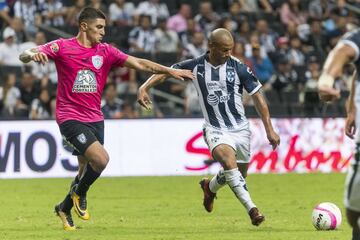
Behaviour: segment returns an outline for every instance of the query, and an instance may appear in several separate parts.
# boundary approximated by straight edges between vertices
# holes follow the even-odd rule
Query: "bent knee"
[[[94,154],[91,159],[90,162],[91,162],[93,167],[95,167],[98,172],[102,172],[106,167],[109,161],[109,154],[108,156],[107,152],[105,152],[101,154]]]
[[[235,153],[233,149],[229,146],[224,144],[220,144],[222,145],[217,146],[213,151],[214,158],[218,161],[223,162],[233,161],[236,160],[235,157]]]

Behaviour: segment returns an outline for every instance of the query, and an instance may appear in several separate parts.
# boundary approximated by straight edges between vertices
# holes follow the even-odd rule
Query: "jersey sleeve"
[[[360,29],[356,29],[356,30],[351,31],[347,33],[341,38],[340,42],[346,44],[350,46],[355,50],[356,54],[354,61],[356,61],[359,59],[360,51]]]
[[[62,43],[62,39],[58,39],[51,42],[47,43],[43,45],[38,46],[38,50],[41,52],[45,53],[48,57],[49,58],[54,60],[59,54],[61,51]]]
[[[250,68],[250,67],[245,64],[240,62],[241,61],[236,61],[236,70],[241,83],[249,94],[249,95],[253,95],[255,93],[260,89],[262,85],[261,84],[258,80],[256,76],[255,76]]]
[[[193,71],[193,70],[197,64],[197,60],[195,59],[188,59],[190,60],[186,60],[175,64],[171,66],[171,68],[180,69],[184,69]]]
[[[124,53],[118,49],[110,45],[108,45],[109,49],[109,55],[110,65],[113,67],[123,67],[125,62],[128,58],[128,55]]]

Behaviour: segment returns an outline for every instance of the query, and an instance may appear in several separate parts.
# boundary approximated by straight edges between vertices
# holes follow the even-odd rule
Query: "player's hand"
[[[348,115],[346,119],[345,126],[345,133],[349,138],[354,139],[354,137],[356,130],[356,126],[355,117],[356,113],[352,112],[353,113],[348,113]]]
[[[274,131],[273,130],[271,131],[267,134],[267,137],[271,146],[274,151],[280,143],[280,138],[278,134]]]
[[[149,96],[148,92],[142,87],[140,87],[138,91],[137,97],[137,101],[141,106],[147,110],[151,110],[151,105],[152,103]]]
[[[326,102],[331,102],[340,99],[340,91],[336,89],[330,87],[322,86],[323,87],[319,87],[319,96],[320,100]]]
[[[169,71],[169,75],[175,78],[176,79],[182,80],[186,79],[189,79],[194,80],[195,78],[193,74],[190,70],[176,69],[170,69]]]
[[[47,55],[41,52],[36,53],[35,55],[33,55],[31,59],[36,62],[41,63],[43,65],[49,61]]]

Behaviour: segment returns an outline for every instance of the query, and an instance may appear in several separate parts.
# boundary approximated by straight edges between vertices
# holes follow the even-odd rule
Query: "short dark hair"
[[[86,7],[84,8],[83,8],[79,15],[78,21],[79,25],[81,22],[85,22],[94,20],[98,18],[106,20],[106,16],[105,15],[101,10],[93,8],[94,7]]]

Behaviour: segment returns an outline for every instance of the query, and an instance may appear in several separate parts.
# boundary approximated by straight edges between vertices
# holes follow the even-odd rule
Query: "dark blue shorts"
[[[83,155],[89,146],[96,141],[99,141],[103,146],[104,142],[104,121],[94,122],[82,122],[75,120],[68,120],[59,125],[60,131],[65,142],[69,146],[73,148],[73,155]]]

